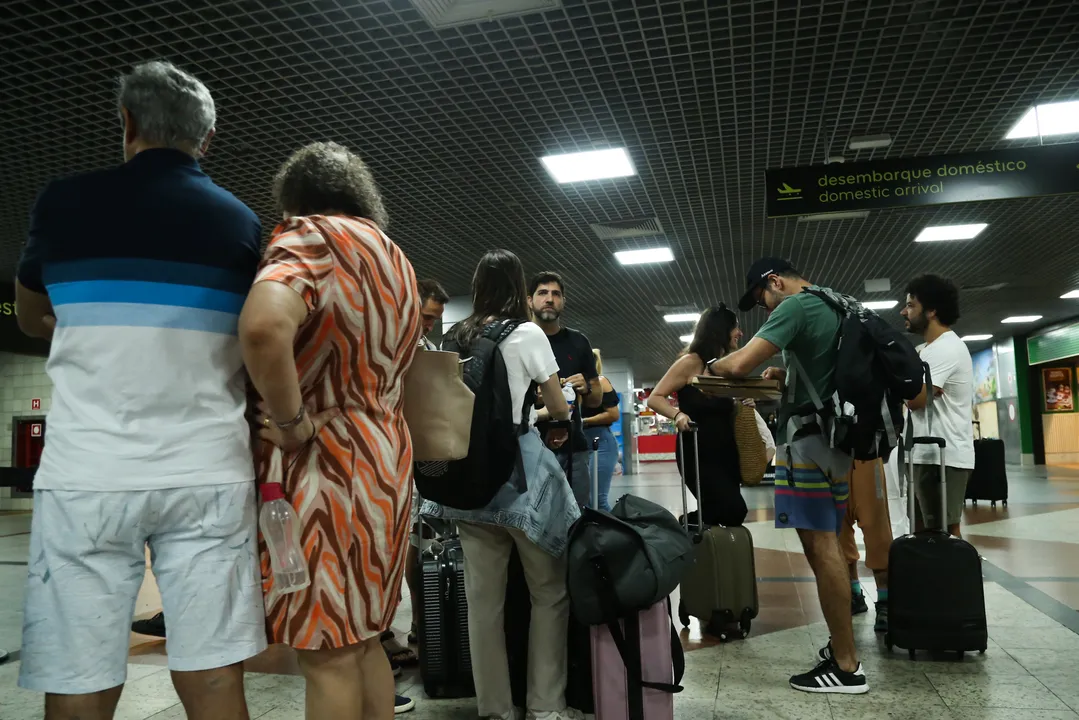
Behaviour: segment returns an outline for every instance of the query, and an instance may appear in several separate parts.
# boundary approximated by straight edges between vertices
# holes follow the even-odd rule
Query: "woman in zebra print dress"
[[[299,517],[311,586],[290,595],[275,591],[265,546],[260,548],[269,640],[296,647],[307,684],[307,718],[390,718],[394,710],[394,679],[380,639],[396,613],[408,539],[411,493],[412,448],[403,413],[403,379],[416,351],[421,329],[417,281],[406,255],[384,234],[386,214],[366,164],[342,146],[320,142],[301,149],[287,161],[275,180],[275,197],[286,218],[275,230],[239,324],[247,371],[262,400],[258,422],[264,442],[257,445],[256,459],[259,482],[281,482]]]

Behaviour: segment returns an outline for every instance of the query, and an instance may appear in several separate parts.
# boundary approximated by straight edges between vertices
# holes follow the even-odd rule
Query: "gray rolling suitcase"
[[[723,641],[746,637],[750,632],[752,620],[758,616],[759,607],[752,536],[746,527],[705,526],[700,522],[701,512],[693,523],[689,517],[687,488],[682,480],[683,524],[696,546],[695,562],[683,578],[680,587],[679,618],[684,627],[688,625],[691,616],[700,619],[708,632]],[[699,460],[694,442],[693,462],[696,468],[697,497],[701,498]],[[689,432],[697,432],[696,426],[691,424]],[[683,462],[689,462],[683,451]]]

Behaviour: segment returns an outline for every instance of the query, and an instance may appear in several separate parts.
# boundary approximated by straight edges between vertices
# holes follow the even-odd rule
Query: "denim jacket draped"
[[[521,463],[512,476],[498,491],[486,507],[475,510],[461,510],[447,507],[428,500],[421,505],[420,514],[438,519],[479,523],[519,529],[542,550],[555,557],[561,557],[565,550],[571,525],[580,517],[580,510],[567,479],[554,453],[545,446],[538,431],[531,427],[528,432],[519,437]],[[524,483],[520,482],[523,471]]]

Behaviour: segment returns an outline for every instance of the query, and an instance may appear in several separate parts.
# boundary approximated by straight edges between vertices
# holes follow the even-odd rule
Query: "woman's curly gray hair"
[[[345,147],[333,142],[319,142],[309,144],[296,152],[285,162],[275,177],[273,191],[279,210],[291,216],[343,213],[348,215],[368,218],[384,229],[388,226],[388,217],[376,184],[368,166],[354,153]]]

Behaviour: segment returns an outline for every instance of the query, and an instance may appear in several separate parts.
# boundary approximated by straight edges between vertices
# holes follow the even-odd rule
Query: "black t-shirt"
[[[594,386],[599,380],[591,345],[587,337],[581,332],[563,327],[554,335],[547,336],[559,367],[559,377],[562,381],[576,374],[581,374]],[[573,444],[575,451],[581,451],[588,449],[587,439],[584,435],[581,419],[581,407],[576,407],[572,419],[574,425]],[[546,423],[542,423],[538,426],[541,433],[546,433]],[[582,400],[578,396],[578,404]]]
[[[583,333],[567,328],[562,328],[554,336],[548,336],[554,354],[559,367],[559,375],[562,380],[576,374],[581,374],[588,380],[594,381],[598,377],[592,348],[588,339]]]

